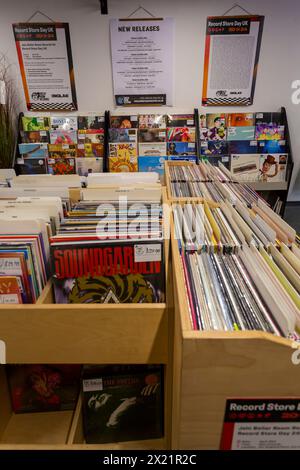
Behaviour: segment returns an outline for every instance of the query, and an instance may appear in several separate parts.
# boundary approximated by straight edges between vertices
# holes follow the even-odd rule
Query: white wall
[[[34,11],[41,10],[55,20],[69,22],[70,28],[78,103],[80,111],[100,111],[114,108],[113,99],[109,35],[109,17],[127,17],[140,3],[157,16],[170,16],[176,19],[174,76],[175,82],[175,97],[174,106],[178,109],[187,111],[201,104],[203,58],[206,17],[210,15],[221,15],[236,2],[229,0],[108,0],[109,16],[100,16],[99,0],[0,0],[0,51],[7,54],[11,63],[15,65],[16,74],[19,80],[19,72],[11,23],[26,21]],[[300,37],[299,21],[300,17],[300,2],[296,0],[285,0],[281,2],[274,0],[247,0],[240,3],[252,13],[265,15],[265,21],[254,103],[251,108],[255,111],[275,111],[281,106],[286,106],[290,127],[295,165],[290,200],[300,200],[300,106],[291,103],[291,84],[293,80],[300,79],[300,59],[299,55]],[[22,88],[21,90],[21,107],[25,110]],[[235,9],[232,13],[241,14],[240,9]],[[43,17],[37,16],[35,21],[40,21]]]

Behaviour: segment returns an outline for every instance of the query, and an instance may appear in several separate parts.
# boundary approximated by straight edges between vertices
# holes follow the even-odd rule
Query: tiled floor
[[[294,203],[288,203],[285,210],[285,214],[284,218],[288,224],[289,224],[296,230],[299,235],[300,233],[300,202],[296,204]]]

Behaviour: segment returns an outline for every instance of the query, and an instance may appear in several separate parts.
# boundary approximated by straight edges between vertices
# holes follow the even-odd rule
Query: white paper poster
[[[117,106],[136,105],[173,105],[173,36],[174,22],[172,18],[159,19],[125,20],[112,19],[110,23],[111,45],[113,77],[115,101]]]
[[[28,111],[36,111],[77,110],[77,105],[74,76],[69,29],[68,23],[19,23],[13,25],[18,57]]]

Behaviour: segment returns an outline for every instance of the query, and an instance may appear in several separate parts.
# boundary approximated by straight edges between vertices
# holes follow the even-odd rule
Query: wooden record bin
[[[220,204],[212,200],[209,200],[202,197],[177,197],[172,195],[171,186],[171,179],[169,167],[182,166],[188,167],[189,166],[193,166],[195,163],[187,161],[182,161],[165,161],[165,173],[166,189],[166,193],[169,203],[193,203],[191,202],[198,203],[202,203],[206,201],[210,208],[216,208],[220,207]]]
[[[180,166],[193,166],[194,164],[193,162],[187,161],[181,160],[183,161],[165,161],[165,178],[167,197],[170,202],[177,202],[190,200],[194,200],[200,202],[204,199],[202,198],[198,198],[192,197],[188,198],[184,197],[176,197],[172,195],[171,186],[171,177],[169,168],[171,167]]]
[[[101,445],[85,445],[82,427],[81,396],[74,411],[44,412],[38,413],[16,414],[12,412],[7,380],[4,365],[0,366],[0,449],[88,449],[169,449],[171,444],[172,372],[173,331],[173,313],[168,299],[172,297],[172,283],[169,278],[169,242],[165,241],[166,287],[167,298],[165,303],[149,304],[54,304],[51,282],[47,285],[37,303],[33,305],[0,305],[0,340],[5,344],[7,364],[163,364],[165,372],[164,389],[164,437],[160,439],[124,442]]]
[[[300,397],[300,368],[291,362],[295,344],[290,340],[266,333],[253,331],[245,332],[202,332],[192,330],[189,315],[188,302],[184,286],[185,282],[176,238],[171,238],[174,287],[175,322],[174,354],[172,444],[173,449],[219,449],[226,403],[226,398],[259,398]]]

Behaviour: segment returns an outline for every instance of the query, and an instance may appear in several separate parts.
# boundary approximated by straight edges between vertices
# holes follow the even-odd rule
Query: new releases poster
[[[256,78],[263,28],[264,16],[223,16],[219,17],[208,17],[207,22],[204,63],[202,105],[207,106],[247,106],[252,104],[254,95]]]
[[[77,104],[69,27],[68,23],[18,23],[13,25],[13,29],[27,107],[28,111],[70,111],[77,110]]]
[[[114,93],[116,106],[145,105],[173,105],[173,38],[174,22],[172,18],[152,19],[111,19],[110,24],[111,47]]]

